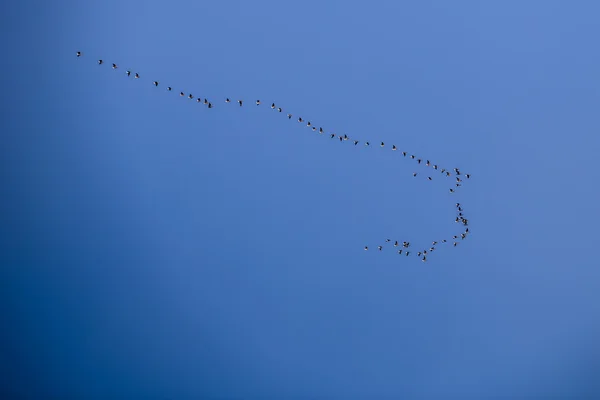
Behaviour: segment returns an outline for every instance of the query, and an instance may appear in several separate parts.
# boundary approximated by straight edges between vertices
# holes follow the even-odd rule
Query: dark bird
[[[138,79],[140,77],[138,73],[135,73],[135,74],[134,78]]]
[[[354,145],[356,145],[360,142],[358,140],[354,140]]]
[[[230,102],[230,99],[228,98],[226,98],[225,102],[228,103]]]
[[[172,88],[170,87],[167,88],[168,91],[172,91]]]
[[[99,59],[98,62],[99,65],[103,64],[103,60],[101,59]]]
[[[271,108],[274,109],[275,109],[276,105],[275,107],[275,103],[272,103]]]
[[[243,105],[243,100],[239,100],[237,101],[240,107]]]
[[[131,71],[129,70],[127,71],[126,72],[127,76],[130,76],[131,75]]]
[[[77,51],[76,55],[77,53],[77,57],[79,57],[83,54],[79,51]]]
[[[260,105],[260,100],[256,100],[256,104],[257,106]]]
[[[158,86],[158,81],[154,81],[153,84],[156,86]]]
[[[288,119],[291,119],[292,118],[292,114],[287,114]]]
[[[117,69],[119,67],[114,63],[113,62],[112,67],[113,69]]]

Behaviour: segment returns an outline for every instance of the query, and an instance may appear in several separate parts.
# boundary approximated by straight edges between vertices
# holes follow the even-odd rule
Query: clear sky
[[[257,399],[498,398],[600,398],[600,263],[595,255],[600,220],[597,157],[600,148],[598,111],[600,104],[599,3],[591,1],[300,1],[108,1],[98,2],[12,2],[0,6],[3,104],[0,132],[0,324],[1,398],[170,399],[221,398]],[[414,165],[387,149],[356,147],[327,139],[268,109],[271,101],[332,131],[376,143],[393,144],[435,162],[472,173],[472,178],[454,198],[440,182],[412,178]],[[472,234],[457,247],[440,249],[426,263],[388,251],[362,251],[389,238],[424,243],[456,230],[454,201],[464,204]],[[213,110],[179,97],[179,90],[216,101]],[[225,97],[247,100],[243,108],[222,102]],[[124,76],[127,67],[141,74],[139,81]],[[268,106],[254,107],[253,100],[261,99]]]

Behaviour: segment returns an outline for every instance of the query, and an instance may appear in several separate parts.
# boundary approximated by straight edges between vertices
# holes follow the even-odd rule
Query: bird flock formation
[[[420,258],[423,262],[427,262],[427,256],[434,252],[441,245],[455,247],[469,235],[469,222],[460,203],[456,203],[456,217],[454,222],[459,224],[462,230],[450,238],[434,240],[428,245],[415,251],[409,242],[389,239],[385,239],[385,243],[378,245],[376,250],[381,251],[390,245],[397,254],[408,256],[412,254]],[[445,168],[425,158],[419,157],[404,150],[400,150],[394,143],[390,146],[380,141],[379,147],[388,148],[401,154],[403,158],[416,162],[416,166],[426,168],[424,173],[413,172],[412,177],[425,176],[428,181],[432,181],[436,175],[447,181],[451,185],[448,189],[449,193],[456,193],[471,176],[469,173],[463,173],[457,168]],[[313,131],[343,143],[349,141],[355,146],[373,147],[370,142],[348,137],[346,134],[338,134],[331,132],[326,132],[325,129],[300,116],[294,115],[273,102],[270,106],[275,112],[284,114],[288,120],[294,120]],[[179,91],[179,97],[186,97],[191,100],[195,99],[197,103],[204,105],[210,109],[214,108],[216,103],[206,98],[197,97],[186,91]],[[235,102],[240,108],[246,104],[243,99],[231,99],[226,97],[222,101],[227,104]],[[125,73],[128,78],[133,75],[133,79],[140,79],[140,73],[126,69]],[[156,87],[162,86],[157,79],[151,82]],[[115,63],[111,63],[112,70],[116,70],[120,67]],[[99,59],[96,64],[105,65],[104,59]],[[255,106],[261,106],[261,100],[254,100]],[[173,92],[172,87],[166,85],[166,92]],[[84,55],[79,50],[76,54],[78,58]],[[368,251],[370,246],[365,246],[363,250]]]

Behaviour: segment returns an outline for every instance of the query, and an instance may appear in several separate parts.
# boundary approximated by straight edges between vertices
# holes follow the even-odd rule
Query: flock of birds
[[[432,241],[431,245],[416,251],[412,250],[411,243],[407,241],[400,242],[396,240],[386,239],[384,244],[377,245],[377,250],[381,251],[389,245],[398,250],[396,254],[408,256],[413,254],[420,258],[423,262],[427,262],[427,256],[434,252],[438,245],[451,244],[454,248],[469,235],[469,222],[460,203],[456,203],[456,217],[454,221],[460,225],[462,230],[451,238],[441,239]],[[419,165],[427,168],[425,175],[428,181],[432,181],[435,174],[439,174],[452,183],[448,193],[454,193],[462,187],[463,183],[472,177],[469,173],[463,173],[457,168],[444,168],[426,159],[418,157],[406,151],[400,151],[393,143],[389,148],[393,151],[399,151],[403,157],[415,161]],[[293,115],[286,110],[285,115],[290,120],[294,119],[313,131],[323,135],[327,135],[332,139],[336,139],[341,142],[350,141],[356,146],[360,144],[366,147],[372,146],[370,142],[357,140],[348,136],[329,132],[300,116]],[[191,100],[196,99],[196,102],[205,105],[211,110],[214,106],[213,101],[199,97],[195,98],[192,93],[180,91],[178,96],[185,97]],[[126,69],[125,73],[128,78],[133,75],[133,79],[140,79],[140,73]],[[283,108],[271,102],[270,108],[279,113],[284,113]],[[241,98],[234,101],[241,107],[245,104]],[[120,67],[115,63],[111,63],[112,69],[116,71]],[[160,86],[159,80],[155,80],[151,83],[156,87]],[[105,60],[99,59],[97,65],[105,65]],[[261,100],[255,100],[255,106],[261,106]],[[224,103],[232,103],[231,98],[225,98]],[[165,91],[172,92],[173,87],[167,86]],[[387,147],[383,141],[378,145],[382,148]],[[83,56],[79,50],[76,54],[78,58]],[[368,251],[370,246],[365,246],[363,250]],[[417,177],[418,173],[413,171],[413,177]]]

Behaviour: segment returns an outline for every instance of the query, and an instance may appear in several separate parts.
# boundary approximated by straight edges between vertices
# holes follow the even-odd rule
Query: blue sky
[[[1,392],[10,397],[139,398],[530,398],[599,396],[600,274],[595,254],[600,176],[594,159],[600,147],[598,113],[600,99],[597,3],[436,1],[176,2],[21,2],[2,6],[3,96],[0,143],[1,325]],[[473,173],[473,178],[453,198],[442,184],[412,178],[414,165],[389,150],[357,148],[321,137],[252,101],[273,102],[330,130],[375,143],[393,144],[438,163]],[[362,251],[388,237],[423,244],[454,230],[454,201],[463,203],[473,234],[455,249],[441,249],[426,263],[389,252]],[[217,101],[211,110],[176,95],[180,90]],[[117,71],[95,64],[97,57],[120,65]],[[245,107],[221,102],[225,97],[246,99]],[[140,80],[127,79],[125,68],[141,74]]]

